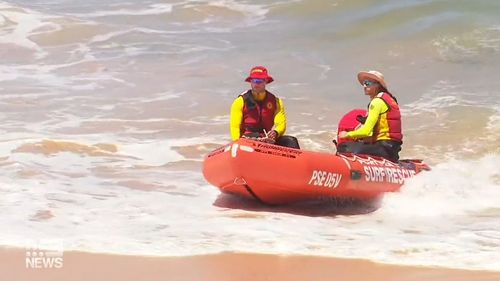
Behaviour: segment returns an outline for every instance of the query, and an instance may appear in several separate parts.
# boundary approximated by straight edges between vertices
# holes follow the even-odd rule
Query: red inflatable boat
[[[407,179],[424,170],[429,170],[428,166],[419,160],[401,160],[398,164],[381,158],[350,154],[338,154],[307,151],[279,146],[246,139],[241,139],[216,149],[206,156],[203,166],[203,173],[207,181],[225,193],[234,194],[249,198],[253,198],[266,204],[288,204],[297,202],[330,198],[340,198],[373,199],[385,192],[397,191]]]
[[[265,143],[248,139],[240,139],[215,150],[206,156],[203,165],[203,174],[207,181],[225,193],[234,194],[249,198],[253,198],[263,203],[275,205],[295,203],[305,201],[338,198],[349,198],[367,200],[376,198],[385,192],[397,191],[404,184],[405,180],[424,170],[429,170],[428,166],[420,160],[401,160],[397,163],[378,157],[345,153],[324,153],[308,151]],[[346,114],[339,123],[338,130],[350,131],[361,125],[361,117],[366,114],[366,110],[356,109]],[[337,139],[339,145],[347,140]]]

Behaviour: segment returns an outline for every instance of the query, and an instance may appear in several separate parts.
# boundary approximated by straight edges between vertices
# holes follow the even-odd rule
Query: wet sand
[[[500,281],[500,271],[496,272],[420,267],[399,266],[373,263],[365,260],[331,258],[304,256],[290,256],[255,254],[226,253],[210,255],[183,257],[150,257],[98,254],[75,252],[65,252],[63,258],[63,267],[58,269],[27,269],[25,265],[25,251],[20,249],[0,249],[0,272],[2,279],[15,281],[20,280],[54,281],[61,280],[69,281],[78,280],[94,280],[118,281],[137,280],[214,281],[236,280],[247,281],[272,280],[313,280],[318,281],[325,280],[400,281],[443,281]]]

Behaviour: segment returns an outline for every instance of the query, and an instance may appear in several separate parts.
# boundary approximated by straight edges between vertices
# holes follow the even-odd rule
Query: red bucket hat
[[[250,72],[249,76],[245,79],[246,82],[250,82],[252,78],[253,79],[265,79],[267,83],[270,83],[274,81],[273,77],[269,76],[266,68],[262,66],[256,66],[251,69]]]

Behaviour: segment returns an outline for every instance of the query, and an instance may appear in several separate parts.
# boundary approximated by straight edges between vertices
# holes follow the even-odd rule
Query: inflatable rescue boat
[[[405,180],[424,170],[429,170],[428,166],[420,160],[402,160],[396,163],[380,158],[361,155],[324,153],[284,147],[246,139],[240,139],[215,150],[206,156],[203,166],[203,174],[208,182],[219,188],[222,192],[255,199],[263,203],[273,205],[297,203],[295,202],[333,198],[373,199],[385,192],[397,191],[404,184]]]
[[[398,191],[405,181],[424,170],[429,170],[428,166],[420,160],[401,160],[397,163],[378,157],[345,153],[330,153],[309,151],[266,143],[249,139],[242,138],[215,149],[205,157],[203,165],[203,173],[206,180],[211,184],[217,187],[223,192],[257,200],[263,203],[272,205],[291,204],[305,201],[341,198],[349,198],[365,200],[375,199],[384,193]],[[346,114],[347,119],[351,120],[365,111],[360,110]],[[344,130],[349,122],[345,122],[338,127]],[[360,124],[351,122],[354,127]]]

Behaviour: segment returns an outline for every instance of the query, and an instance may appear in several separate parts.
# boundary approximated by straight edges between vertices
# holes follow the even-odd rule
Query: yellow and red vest
[[[388,110],[380,115],[377,123],[374,129],[372,141],[374,142],[382,140],[386,140],[397,141],[402,142],[403,137],[402,130],[401,114],[400,111],[399,106],[395,98],[389,93],[385,92],[381,92],[375,97],[382,99],[388,107]]]
[[[259,102],[253,98],[251,90],[248,90],[247,92],[241,95],[244,101],[243,114],[242,122],[240,128],[241,135],[247,135],[253,133],[264,133],[264,129],[268,132],[271,130],[274,124],[274,119],[277,107],[277,98],[270,92],[266,91],[266,96],[264,100]]]

